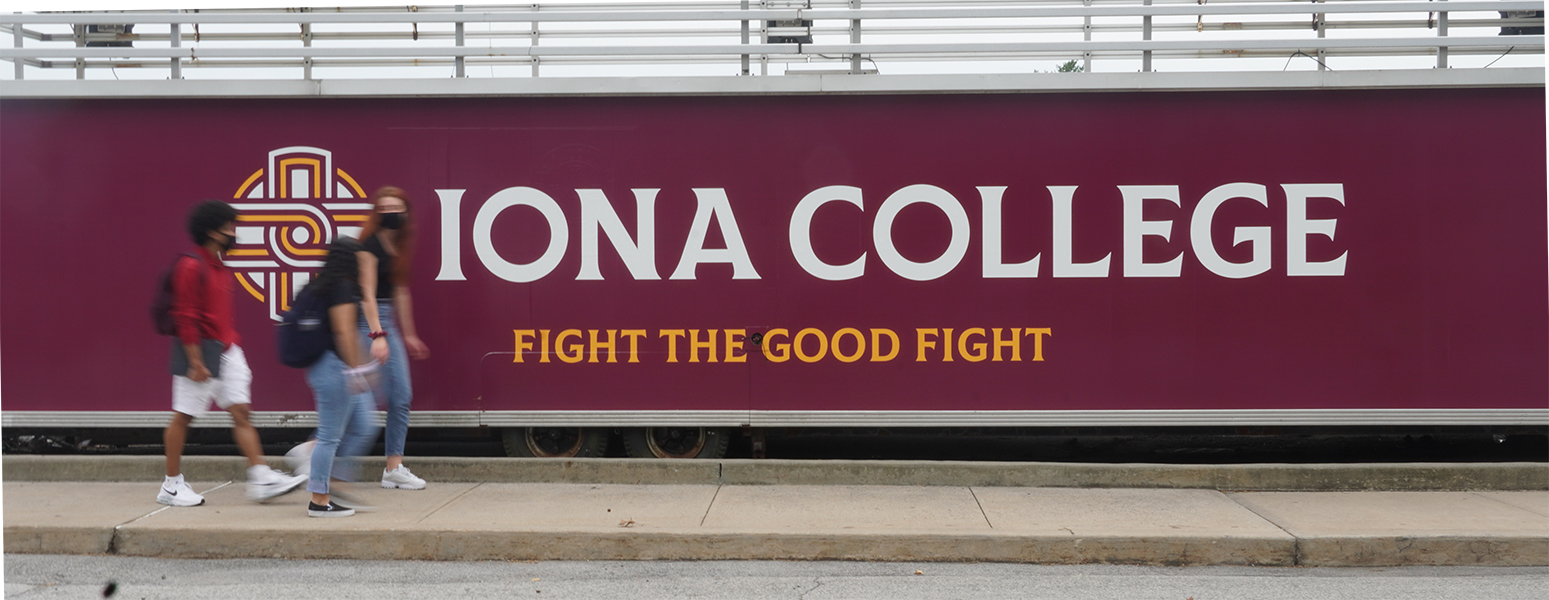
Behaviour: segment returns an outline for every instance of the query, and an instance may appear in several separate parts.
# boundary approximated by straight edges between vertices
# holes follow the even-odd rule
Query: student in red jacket
[[[186,483],[179,468],[188,429],[193,419],[207,411],[212,400],[233,417],[233,438],[248,461],[248,498],[261,502],[291,491],[305,482],[306,478],[272,470],[263,459],[259,436],[249,417],[251,375],[233,321],[233,277],[219,256],[235,243],[237,211],[227,203],[212,200],[198,204],[188,216],[188,231],[197,247],[192,255],[177,260],[171,274],[172,304],[170,312],[177,331],[173,344],[173,418],[164,432],[167,474],[157,499],[159,503],[174,506],[198,506],[205,500]]]

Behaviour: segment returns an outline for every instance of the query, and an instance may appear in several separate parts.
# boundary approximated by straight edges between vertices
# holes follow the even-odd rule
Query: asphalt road
[[[1319,599],[1408,600],[1427,598],[1508,600],[1549,598],[1549,568],[1368,568],[1364,569],[1212,567],[1180,568],[1099,565],[1061,566],[994,564],[816,562],[428,562],[236,560],[180,560],[125,557],[30,555],[5,555],[5,598],[100,598],[106,582],[116,582],[115,599],[254,599],[520,598],[569,599],[627,598],[631,600],[698,598],[797,599],[877,598],[930,600],[1013,598],[1195,600],[1226,598],[1237,600],[1315,598]]]

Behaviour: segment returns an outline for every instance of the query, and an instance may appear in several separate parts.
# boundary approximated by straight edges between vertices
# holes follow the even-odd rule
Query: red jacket
[[[219,340],[228,348],[239,343],[240,339],[234,327],[232,276],[221,260],[200,246],[196,251],[204,264],[185,258],[178,261],[172,274],[173,300],[170,313],[176,325],[178,337],[186,344],[198,344],[201,338]]]

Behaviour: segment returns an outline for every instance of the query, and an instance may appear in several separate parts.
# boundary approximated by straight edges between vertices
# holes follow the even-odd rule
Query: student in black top
[[[409,276],[416,238],[416,224],[411,212],[409,196],[401,189],[389,186],[377,190],[370,198],[375,209],[361,232],[363,251],[359,254],[360,282],[365,294],[359,328],[370,357],[383,365],[381,381],[387,405],[386,431],[384,441],[386,462],[381,481],[382,488],[421,490],[427,483],[402,465],[412,396],[408,359],[422,360],[429,356],[429,349],[418,337],[413,318]]]

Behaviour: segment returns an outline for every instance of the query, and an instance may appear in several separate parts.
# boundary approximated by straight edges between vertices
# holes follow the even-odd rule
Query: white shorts
[[[223,410],[238,404],[251,404],[250,390],[252,375],[240,346],[233,345],[221,354],[220,378],[210,378],[203,382],[196,382],[185,376],[173,375],[173,411],[196,417],[203,415],[209,408],[212,399]]]

